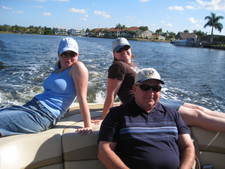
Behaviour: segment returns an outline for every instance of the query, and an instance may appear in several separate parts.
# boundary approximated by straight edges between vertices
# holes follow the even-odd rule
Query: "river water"
[[[177,47],[169,43],[159,42],[153,42],[135,41],[129,40],[132,46],[132,50],[135,55],[134,61],[140,68],[149,67],[154,67],[159,71],[165,83],[162,93],[162,97],[177,100],[183,100],[187,102],[198,104],[214,110],[225,112],[225,51],[202,48]],[[0,104],[2,105],[6,103],[23,104],[37,94],[43,91],[42,84],[43,80],[50,74],[57,60],[57,48],[62,36],[31,35],[9,34],[0,34]],[[111,49],[112,39],[93,38],[83,37],[74,37],[78,42],[80,50],[79,60],[85,64],[89,71],[88,102],[104,102],[106,89],[107,74],[107,70],[113,59]]]

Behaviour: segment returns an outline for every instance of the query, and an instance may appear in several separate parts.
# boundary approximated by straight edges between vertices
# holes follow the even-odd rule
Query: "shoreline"
[[[134,38],[126,38],[129,40],[141,41],[152,42],[162,42],[169,43],[172,41],[168,40],[158,40],[150,39]],[[204,45],[201,47],[199,48],[203,48],[213,49],[220,50],[225,50],[225,46],[224,45],[222,46],[208,45],[204,46]],[[4,31],[0,31],[0,33],[5,34],[18,34],[25,35],[23,34],[30,35],[43,35],[41,34],[34,34],[20,33],[8,32]],[[100,38],[113,39],[117,37],[111,37],[113,38],[107,37],[91,37],[89,36],[91,38]],[[68,35],[52,35],[48,34],[51,36],[70,36]],[[87,36],[83,36],[86,37],[87,37]],[[184,47],[186,47],[185,45]]]

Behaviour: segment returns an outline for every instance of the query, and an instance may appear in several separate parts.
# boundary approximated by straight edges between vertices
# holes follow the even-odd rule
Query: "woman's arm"
[[[77,97],[82,115],[84,123],[84,128],[80,128],[76,131],[81,134],[86,134],[90,132],[92,132],[91,121],[90,113],[87,100],[88,79],[88,71],[84,64],[81,62],[77,61],[71,68],[71,73],[74,83],[76,87],[76,91]]]
[[[92,123],[97,124],[101,123],[102,121],[106,116],[109,111],[110,108],[113,107],[114,100],[122,83],[122,81],[121,80],[113,79],[108,78],[107,85],[107,93],[106,98],[104,103],[102,116],[100,120],[92,120]]]
[[[122,83],[122,81],[121,80],[113,79],[108,78],[107,85],[107,92],[106,99],[104,103],[103,109],[103,113],[101,119],[103,120],[106,116],[109,111],[110,108],[113,107],[114,100],[119,90]]]
[[[225,113],[214,111],[211,110],[204,107],[193,104],[188,103],[184,103],[178,110],[179,114],[180,114],[187,125],[191,125],[196,126],[209,130],[216,131],[225,132]]]

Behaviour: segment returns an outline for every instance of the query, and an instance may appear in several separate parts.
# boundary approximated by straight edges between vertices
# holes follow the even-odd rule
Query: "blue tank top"
[[[44,91],[44,92],[40,94],[35,96],[35,98],[39,100],[53,115],[56,119],[60,119],[66,112],[69,107],[74,101],[76,98],[76,92],[75,85],[72,78],[69,73],[70,68],[68,68],[62,72],[58,73],[54,73],[54,72],[48,77],[44,80],[44,85],[43,83]]]

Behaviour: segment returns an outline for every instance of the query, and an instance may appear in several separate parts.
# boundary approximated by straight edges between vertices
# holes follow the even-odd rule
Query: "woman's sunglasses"
[[[122,47],[116,52],[119,53],[120,53],[125,50],[126,51],[130,49],[130,46],[127,45]]]
[[[137,85],[135,86],[139,86],[142,91],[149,91],[150,89],[154,92],[159,92],[161,90],[161,86],[155,85],[156,86],[152,86],[145,84],[139,84],[141,85]]]
[[[78,55],[76,54],[78,53],[73,52],[65,52],[61,54],[61,57],[66,58],[73,58]]]

